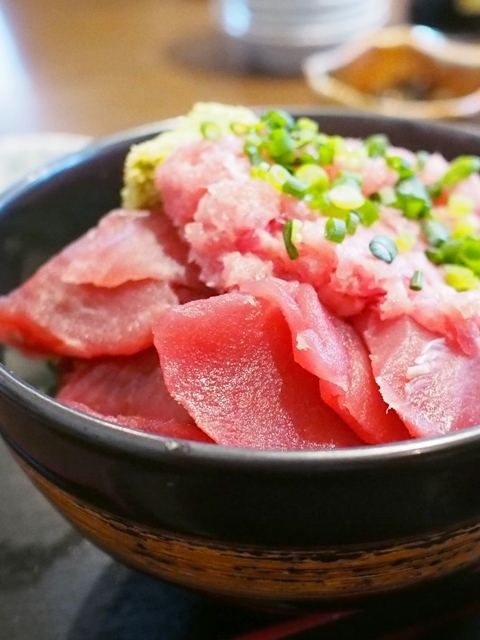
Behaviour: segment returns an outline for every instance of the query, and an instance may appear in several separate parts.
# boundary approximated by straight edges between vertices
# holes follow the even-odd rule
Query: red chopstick
[[[236,637],[230,640],[281,640],[289,637],[293,634],[333,622],[345,617],[352,615],[355,611],[345,611],[329,613],[309,614],[280,623]]]

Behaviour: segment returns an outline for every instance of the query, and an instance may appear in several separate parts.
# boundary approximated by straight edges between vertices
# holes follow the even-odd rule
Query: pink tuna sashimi
[[[382,207],[380,220],[368,228],[360,225],[355,234],[336,244],[325,239],[326,219],[292,196],[281,194],[266,181],[249,177],[249,165],[238,146],[227,151],[224,169],[221,154],[214,155],[212,144],[195,142],[176,151],[158,170],[157,185],[162,193],[165,209],[191,246],[190,256],[200,267],[202,281],[222,292],[230,291],[245,280],[272,275],[283,279],[311,283],[323,303],[339,317],[354,317],[372,304],[380,305],[381,315],[386,319],[408,314],[425,327],[440,332],[449,340],[454,340],[467,354],[480,353],[479,292],[460,293],[445,284],[443,271],[430,263],[425,254],[426,246],[419,223],[405,218],[399,209]],[[392,185],[397,175],[386,166],[383,158],[364,158],[357,167],[349,165],[355,154],[339,156],[339,166],[329,169],[348,169],[361,177],[365,193]],[[410,249],[399,253],[392,263],[388,264],[374,257],[369,248],[370,241],[377,235],[386,236],[394,241],[401,239]],[[288,257],[281,230],[287,220],[298,220],[300,224],[294,240],[300,256],[293,261]],[[445,169],[440,156],[433,154],[424,168],[428,180],[436,180]],[[409,283],[415,271],[422,271],[424,283],[422,292],[412,291]],[[454,190],[473,189],[480,179],[475,175],[456,186]],[[416,157],[406,150],[392,149],[394,153],[415,164]],[[184,190],[188,197],[188,207],[178,195]],[[222,141],[219,148],[233,144],[228,137],[228,142]],[[443,209],[439,206],[434,212],[441,214]],[[360,142],[350,141],[354,148]]]
[[[396,413],[388,408],[381,396],[373,375],[367,350],[365,344],[351,324],[334,316],[320,302],[312,286],[307,284],[291,283],[272,278],[266,278],[261,280],[244,282],[241,286],[242,291],[270,301],[281,309],[290,328],[295,361],[319,378],[321,396],[326,403],[333,408],[362,439],[371,444],[409,439],[410,435]]]
[[[169,309],[160,316],[154,326],[155,345],[158,350],[167,388],[174,398],[186,408],[199,427],[220,444],[263,449],[329,449],[334,447],[357,446],[363,443],[339,417],[320,398],[318,379],[295,362],[293,358],[290,330],[280,310],[266,301],[255,300],[252,296],[235,292]]]
[[[99,287],[116,287],[126,282],[153,279],[182,285],[193,286],[199,282],[192,266],[187,265],[188,247],[179,237],[177,232],[168,218],[160,211],[140,211],[114,210],[102,218],[96,226],[63,250],[65,264],[61,277],[63,282],[74,284],[92,284]]]
[[[145,418],[140,416],[108,415],[93,411],[90,407],[74,401],[64,403],[72,408],[96,418],[121,426],[130,428],[142,432],[165,437],[186,440],[190,440],[215,444],[212,440],[197,427],[193,424],[181,422],[173,418],[169,419],[157,418]]]
[[[284,279],[305,282],[312,285],[322,303],[340,317],[354,317],[373,304],[378,304],[385,320],[407,314],[427,328],[433,328],[450,340],[454,340],[467,354],[478,353],[480,348],[480,323],[479,318],[480,292],[458,292],[444,283],[443,271],[431,263],[426,256],[420,227],[417,223],[404,218],[398,209],[385,209],[380,220],[370,227],[359,226],[355,234],[336,244],[325,239],[326,218],[316,216],[309,220],[310,212],[305,204],[280,194],[262,180],[241,179],[222,181],[212,186],[201,200],[193,222],[185,225],[185,236],[191,247],[191,257],[201,266],[201,279],[221,291],[227,291],[250,279],[259,279],[271,275]],[[405,236],[412,245],[408,252],[399,252],[391,264],[375,258],[369,247],[371,240],[377,235],[397,239]],[[302,224],[296,245],[300,256],[294,261],[287,256],[281,228],[287,219],[298,219]],[[410,289],[410,282],[415,270],[423,273],[423,288],[420,292]]]
[[[89,285],[75,285],[62,282],[61,278],[63,258],[59,256],[40,269],[37,273],[20,287],[6,296],[0,298],[0,342],[14,347],[26,353],[34,355],[60,355],[87,358],[108,355],[121,355],[134,353],[152,345],[152,324],[156,316],[167,307],[178,303],[178,298],[167,283],[150,280],[125,284],[111,289],[100,288]]]
[[[130,354],[152,345],[151,325],[154,317],[167,306],[212,295],[198,278],[198,267],[187,263],[187,248],[170,222],[159,212],[117,211],[106,215],[96,227],[68,246],[45,264],[25,283],[9,294],[0,298],[0,341],[29,353],[65,355],[79,357]]]
[[[210,185],[222,180],[249,174],[250,164],[247,158],[243,153],[243,142],[241,138],[234,136],[227,136],[218,141],[202,140],[179,146],[172,155],[163,161],[157,169],[156,182],[166,213],[177,225],[181,226],[191,221],[201,199],[208,189]]]
[[[173,400],[165,386],[157,352],[152,348],[131,356],[108,357],[99,359],[73,361],[70,369],[63,377],[57,396],[59,401],[76,409],[105,420],[146,432],[164,436],[211,442],[213,441],[198,428],[183,407]]]
[[[370,351],[373,371],[381,392],[387,404],[396,410],[414,437],[436,436],[460,429],[480,424],[480,389],[478,383],[480,375],[480,356],[470,357],[451,345],[441,336],[422,327],[411,318],[406,316],[384,322],[380,321],[374,313],[368,319],[362,321],[364,336]]]
[[[440,281],[434,286],[428,285],[428,279],[421,291],[413,292],[402,286],[392,287],[385,297],[378,305],[379,314],[383,320],[392,320],[407,315],[428,330],[438,333],[456,346],[467,355],[475,356],[480,354],[480,290],[475,290],[459,292]],[[424,275],[428,273],[426,264]]]

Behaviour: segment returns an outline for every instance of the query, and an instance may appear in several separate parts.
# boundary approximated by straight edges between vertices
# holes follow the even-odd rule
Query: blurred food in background
[[[438,31],[422,25],[401,25],[384,28],[373,35],[344,45],[333,52],[320,52],[308,57],[303,66],[305,75],[310,86],[321,98],[347,107],[393,115],[416,118],[461,118],[480,112],[480,44],[462,42],[448,38]]]

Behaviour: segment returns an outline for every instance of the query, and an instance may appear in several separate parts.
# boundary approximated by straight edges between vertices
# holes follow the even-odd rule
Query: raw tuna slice
[[[106,215],[97,226],[47,262],[25,283],[7,296],[0,297],[0,341],[29,353],[65,355],[85,358],[106,355],[117,355],[134,353],[152,345],[151,323],[154,317],[166,307],[212,294],[198,279],[198,268],[187,263],[187,249],[170,222],[159,212],[118,211]]]
[[[152,348],[132,356],[111,357],[89,360],[77,360],[71,363],[71,368],[63,377],[56,399],[76,409],[115,423],[151,433],[172,437],[211,442],[213,441],[198,428],[183,407],[174,401],[166,389],[156,350]]]
[[[184,146],[172,154],[158,169],[157,186],[161,191],[166,213],[177,225],[190,246],[190,258],[199,265],[203,282],[223,293],[237,287],[243,280],[271,275],[287,280],[294,280],[311,284],[322,302],[339,317],[354,317],[373,304],[378,304],[383,318],[390,319],[408,314],[428,330],[432,328],[454,342],[468,355],[480,354],[479,292],[458,292],[445,284],[443,270],[433,265],[425,255],[426,243],[418,221],[408,220],[399,209],[383,206],[380,211],[380,219],[368,228],[360,225],[353,236],[348,235],[342,243],[329,242],[325,237],[326,218],[311,209],[305,202],[280,192],[267,181],[251,177],[248,164],[237,149],[226,149],[224,168],[221,156],[214,153],[212,144],[204,141]],[[348,141],[345,153],[338,156],[338,164],[328,170],[346,170],[357,174],[363,181],[363,191],[368,194],[393,185],[399,176],[387,166],[384,158],[368,158],[349,153],[349,145],[358,146],[360,141]],[[400,252],[390,264],[373,256],[369,246],[374,236],[385,236],[400,245]],[[293,239],[299,255],[294,261],[287,255],[282,230],[287,219],[298,221]],[[480,178],[475,173],[455,187],[455,192],[480,194]],[[429,180],[436,180],[445,169],[438,157],[432,157],[425,169]],[[423,273],[423,288],[421,292],[410,290],[410,281],[416,270]],[[406,150],[394,149],[394,153],[415,164],[416,157]],[[218,146],[219,151],[233,142],[223,141]],[[435,214],[441,216],[446,207],[436,207]],[[476,210],[480,207],[474,194]]]
[[[100,288],[89,285],[75,285],[61,282],[62,258],[50,262],[19,288],[0,299],[0,342],[14,347],[26,353],[34,355],[62,355],[86,358],[107,355],[121,355],[135,353],[152,345],[152,324],[155,317],[164,309],[179,302],[177,297],[167,283],[150,280],[125,284],[111,289]]]
[[[270,278],[255,281],[249,281],[241,285],[241,290],[257,297],[268,299],[282,310],[291,332],[295,361],[319,378],[321,396],[326,403],[333,408],[360,437],[371,444],[408,439],[410,435],[396,413],[388,408],[381,396],[373,376],[366,346],[351,324],[334,316],[321,304],[312,286]]]
[[[66,265],[61,275],[62,281],[75,284],[91,284],[101,287],[116,287],[126,282],[151,279],[191,286],[199,281],[187,261],[188,247],[180,238],[172,224],[161,211],[140,211],[114,210],[102,218],[98,225],[63,250]]]
[[[441,336],[422,327],[411,318],[406,316],[384,322],[380,321],[377,315],[373,314],[362,322],[364,336],[370,351],[373,371],[385,401],[398,412],[414,437],[436,436],[460,429],[480,424],[480,389],[478,382],[480,375],[480,356],[470,357],[451,345]]]
[[[359,445],[363,443],[350,429],[320,398],[318,379],[295,362],[293,358],[290,330],[280,310],[267,301],[258,300],[251,296],[235,292],[169,309],[160,316],[154,326],[155,345],[159,353],[166,384],[172,396],[186,408],[198,426],[220,444],[263,449],[324,449]]]
[[[177,225],[181,226],[191,221],[201,199],[211,185],[224,179],[236,178],[240,176],[249,176],[250,164],[247,158],[243,153],[243,142],[241,138],[234,136],[227,136],[218,141],[202,140],[180,146],[173,153],[158,166],[156,182],[166,213]]]

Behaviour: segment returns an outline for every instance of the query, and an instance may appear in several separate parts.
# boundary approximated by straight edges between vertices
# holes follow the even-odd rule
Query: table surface
[[[321,104],[301,76],[284,78],[245,72],[238,60],[231,59],[215,32],[207,0],[50,0],[2,0],[0,8],[0,133],[36,131],[60,131],[99,136],[184,113],[197,101],[216,101],[249,105],[279,104],[292,105]],[[400,20],[405,10],[406,0],[393,0],[392,20]]]
[[[97,137],[183,113],[196,101],[217,101],[249,105],[323,105],[301,77],[281,77],[248,73],[236,61],[229,58],[213,29],[206,0],[3,0],[0,9],[0,134],[44,132],[65,132]],[[0,442],[0,640],[229,640],[250,629],[275,624],[273,617],[228,607],[140,575],[116,563],[79,536],[30,485]],[[396,639],[430,638],[463,640],[480,636],[480,617],[475,606],[458,616],[442,617],[440,605],[428,615],[441,624],[396,635]],[[307,637],[373,639],[392,629],[391,612],[370,611],[354,623],[347,622]],[[401,21],[407,2],[394,0],[392,20]],[[474,582],[465,593],[464,603],[471,602],[478,585]],[[408,626],[416,616],[399,616],[398,626]]]

